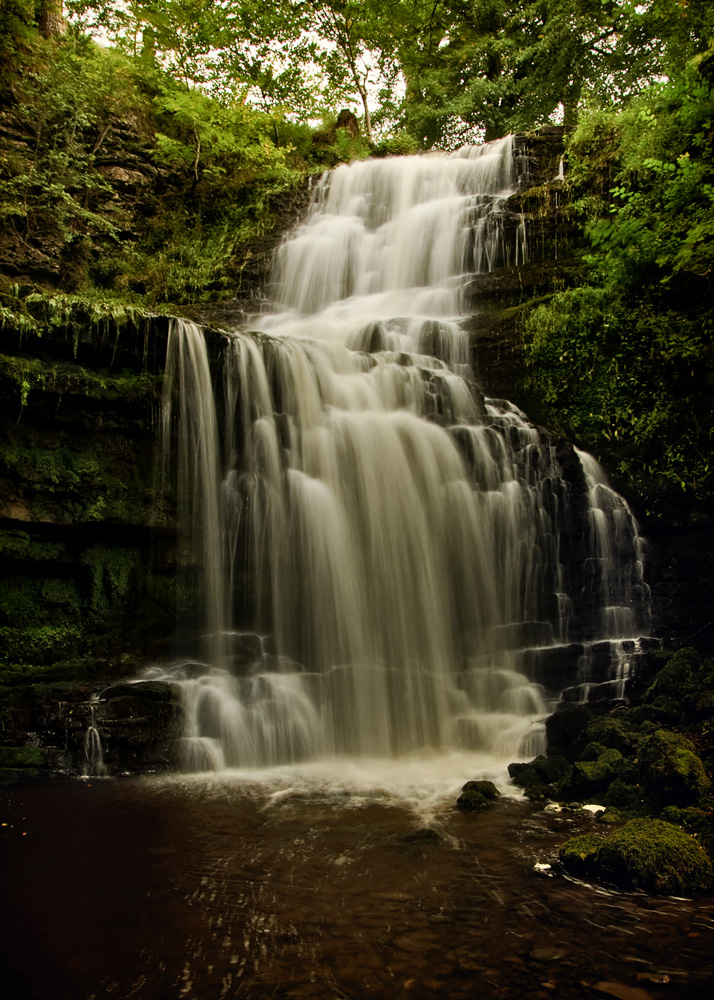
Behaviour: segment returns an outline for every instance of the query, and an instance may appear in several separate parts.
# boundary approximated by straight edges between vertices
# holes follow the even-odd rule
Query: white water
[[[270,766],[342,755],[385,758],[424,752],[486,751],[501,759],[538,751],[547,704],[543,690],[520,671],[524,649],[567,643],[569,607],[560,559],[561,526],[569,501],[552,448],[510,402],[482,398],[471,377],[462,293],[469,274],[523,261],[523,226],[503,211],[514,184],[511,139],[453,154],[369,161],[339,168],[320,182],[309,217],[278,252],[272,290],[275,305],[247,331],[227,335],[220,386],[214,398],[203,334],[195,325],[177,320],[172,324],[164,406],[165,452],[177,470],[180,499],[190,524],[188,541],[202,570],[208,640],[202,667],[177,665],[169,675],[183,686],[187,712],[186,765],[189,769]],[[254,631],[276,638],[245,657],[245,638],[232,629],[247,566],[252,580]],[[602,632],[621,611],[607,571],[601,575]],[[593,559],[605,560],[608,535],[593,506]]]

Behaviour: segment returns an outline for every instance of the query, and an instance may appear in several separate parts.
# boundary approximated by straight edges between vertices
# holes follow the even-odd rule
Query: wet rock
[[[442,833],[431,827],[424,827],[409,832],[400,838],[405,843],[418,845],[423,844],[435,844],[440,843],[443,839]]]
[[[244,673],[247,669],[260,661],[263,653],[263,644],[260,636],[250,633],[237,633],[230,636],[230,668],[233,673]]]
[[[30,767],[12,768],[0,767],[0,787],[14,785],[41,779],[47,777],[49,773],[48,771]]]
[[[104,690],[101,697],[103,701],[109,702],[115,699],[127,697],[139,699],[147,699],[151,701],[160,701],[165,702],[177,700],[177,692],[175,686],[167,682],[161,681],[137,681],[116,684]]]
[[[508,765],[508,772],[514,783],[523,789],[527,797],[533,799],[541,799],[545,797],[558,798],[560,788],[569,781],[572,772],[572,768],[568,760],[560,755],[554,755],[550,757],[540,755],[528,763],[513,763]]]
[[[596,878],[624,889],[641,888],[656,892],[678,893],[709,889],[714,880],[714,871],[711,863],[698,842],[678,828],[659,820],[638,819],[629,821],[623,828],[612,833],[606,839],[592,834],[574,838],[564,844],[559,853],[560,860],[566,869],[574,874]]]
[[[555,713],[547,719],[545,724],[549,755],[561,755],[571,761],[577,759],[577,752],[579,748],[574,746],[578,737],[582,736],[592,718],[592,713],[582,705],[574,705]]]
[[[481,811],[489,806],[499,797],[500,793],[493,782],[486,780],[473,780],[467,782],[462,788],[461,794],[458,798],[456,804],[460,810],[474,812]]]
[[[94,707],[94,722],[101,739],[105,763],[111,772],[127,770],[131,771],[162,770],[175,764],[177,755],[177,741],[183,735],[184,717],[178,688],[173,684],[160,681],[141,681],[114,685],[104,692],[102,701]]]
[[[560,947],[552,946],[554,947],[542,947],[533,949],[528,955],[533,961],[542,962],[549,962],[562,960],[568,956],[567,950]]]

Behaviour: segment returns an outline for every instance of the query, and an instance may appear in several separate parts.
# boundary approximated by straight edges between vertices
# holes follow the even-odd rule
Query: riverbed
[[[691,900],[609,891],[574,881],[556,870],[557,848],[569,835],[602,828],[589,813],[553,812],[507,793],[485,814],[463,814],[453,806],[459,787],[429,779],[429,767],[416,761],[407,774],[379,773],[354,765],[186,776],[74,780],[18,788],[1,793],[2,977],[4,1000],[101,1000],[105,998],[216,1000],[231,997],[290,1000],[431,997],[578,998],[615,996],[627,1000],[702,998],[710,994],[714,948],[714,898]]]

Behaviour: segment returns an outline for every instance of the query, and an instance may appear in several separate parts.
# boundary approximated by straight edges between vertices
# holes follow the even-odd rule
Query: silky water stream
[[[243,330],[225,332],[217,359],[199,326],[175,319],[170,330],[163,413],[163,473],[176,487],[185,518],[179,550],[200,581],[202,634],[175,664],[150,667],[145,677],[178,686],[186,718],[179,774],[151,778],[105,779],[5,793],[2,843],[4,997],[45,1000],[282,998],[508,997],[703,997],[714,937],[713,903],[610,893],[569,880],[547,868],[565,837],[595,827],[589,814],[548,812],[521,799],[507,781],[506,764],[543,748],[543,720],[556,701],[619,697],[650,624],[641,539],[629,510],[591,457],[578,453],[559,463],[554,444],[508,401],[483,397],[470,370],[466,289],[473,274],[523,262],[526,244],[521,220],[507,211],[507,197],[519,183],[510,139],[457,153],[370,161],[339,168],[318,183],[309,216],[278,251],[268,307]],[[506,795],[485,814],[463,816],[453,806],[461,784],[470,777],[491,777]],[[98,760],[100,728],[93,725],[90,750]]]

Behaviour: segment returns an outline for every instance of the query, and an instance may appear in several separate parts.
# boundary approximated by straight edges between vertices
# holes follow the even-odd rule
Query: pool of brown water
[[[450,797],[421,806],[382,787],[358,792],[306,785],[234,778],[93,780],[33,786],[2,793],[0,839],[2,963],[0,994],[4,1000],[47,1000],[280,998],[286,1000],[357,998],[582,998],[611,996],[627,1000],[708,998],[714,974],[714,898],[684,900],[604,891],[533,866],[554,862],[560,842],[579,831],[603,829],[587,814],[550,813],[524,801],[503,798],[485,814],[460,814]]]

